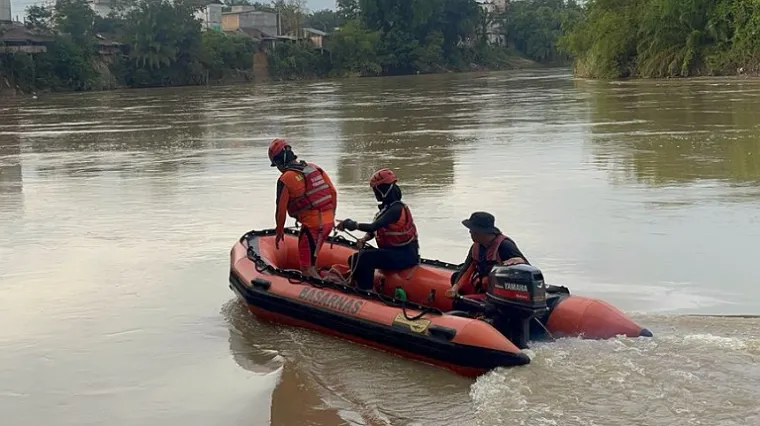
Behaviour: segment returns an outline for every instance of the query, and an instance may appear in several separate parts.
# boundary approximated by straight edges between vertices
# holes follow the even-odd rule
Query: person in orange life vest
[[[298,161],[289,144],[284,140],[279,138],[272,141],[269,147],[268,154],[272,167],[277,167],[281,174],[277,181],[276,210],[276,234],[275,245],[279,250],[279,244],[284,238],[284,226],[286,219],[286,213],[300,222],[301,226],[298,242],[299,262],[301,271],[305,274],[317,277],[316,262],[317,255],[327,237],[333,229],[337,204],[337,192],[328,175],[316,164]]]
[[[468,228],[473,242],[465,261],[459,271],[452,275],[452,287],[446,293],[447,297],[454,298],[458,292],[476,299],[484,299],[488,276],[493,266],[499,264],[509,265],[524,263],[529,264],[527,260],[513,240],[501,233],[499,229],[494,226],[495,222],[494,216],[486,212],[473,212],[469,219],[462,221],[463,225]]]
[[[380,169],[373,174],[370,180],[370,185],[379,203],[379,210],[372,223],[358,223],[350,219],[345,219],[336,227],[341,230],[345,229],[351,231],[357,229],[366,233],[358,242],[360,251],[349,257],[349,265],[353,272],[353,277],[358,288],[365,290],[373,289],[374,269],[399,270],[406,269],[419,264],[419,246],[417,230],[409,207],[401,201],[402,197],[401,191],[397,184],[397,178],[394,172],[388,169]],[[372,238],[376,238],[378,249],[364,248],[364,244]]]

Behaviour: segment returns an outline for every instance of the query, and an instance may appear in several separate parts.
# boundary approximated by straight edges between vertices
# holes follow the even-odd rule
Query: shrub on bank
[[[739,72],[760,72],[760,40],[756,35],[760,27],[760,3],[742,0],[591,0],[585,6],[582,18],[565,30],[566,34],[560,38],[560,47],[575,58],[574,69],[577,75],[594,78],[615,78],[632,76],[650,78],[683,77],[702,75],[730,75]]]

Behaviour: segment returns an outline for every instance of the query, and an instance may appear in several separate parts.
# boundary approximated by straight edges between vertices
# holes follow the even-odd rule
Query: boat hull
[[[381,308],[374,302],[324,289],[316,289],[306,285],[291,284],[298,287],[300,292],[329,300],[344,297],[345,310],[314,306],[308,303],[300,303],[289,297],[283,297],[246,284],[233,274],[230,278],[231,287],[252,313],[262,320],[310,329],[329,335],[386,351],[412,359],[443,367],[465,376],[477,376],[497,367],[505,367],[529,364],[530,358],[513,346],[507,350],[501,350],[452,342],[444,335],[436,336],[434,331],[426,333],[421,329],[429,320],[427,315],[416,321],[399,321],[386,323],[368,318],[378,314],[370,308]],[[357,307],[368,310],[365,315],[350,312]],[[407,311],[407,315],[417,315],[419,311]],[[414,331],[409,324],[420,324]],[[397,315],[404,315],[399,308]],[[432,320],[427,327],[434,325]]]
[[[350,287],[305,278],[292,270],[297,268],[297,231],[289,230],[279,249],[274,246],[274,230],[247,233],[233,247],[230,254],[230,287],[253,314],[260,319],[309,329],[445,368],[466,376],[476,376],[498,367],[510,367],[530,364],[530,358],[488,323],[482,320],[444,313],[452,310],[451,300],[445,297],[445,292],[450,286],[450,279],[457,266],[436,261],[423,260],[421,265],[406,271],[386,271],[376,274],[376,291],[391,296],[401,287],[409,300],[404,302],[359,291]],[[531,338],[536,339],[564,336],[581,336],[595,338],[606,338],[621,334],[639,336],[642,329],[609,304],[593,299],[571,296],[562,288],[556,288],[547,297],[549,311],[531,326]],[[344,239],[330,237],[319,254],[317,264],[322,268],[346,264],[348,256],[356,252],[355,246]]]

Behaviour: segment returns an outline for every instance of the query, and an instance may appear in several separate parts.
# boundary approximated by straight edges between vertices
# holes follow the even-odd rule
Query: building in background
[[[281,35],[279,14],[271,12],[259,11],[252,6],[244,5],[240,6],[232,6],[231,11],[222,13],[222,29],[225,31],[233,31],[251,29],[256,29],[265,35],[275,37]]]
[[[0,23],[10,23],[12,20],[11,8],[11,4],[10,0],[0,0]]]
[[[222,31],[222,16],[223,4],[218,0],[214,0],[195,13],[196,18],[200,20],[204,30]]]
[[[87,0],[93,10],[98,16],[102,17],[106,17],[112,10],[111,4],[111,0]]]
[[[220,0],[210,0],[202,9],[195,13],[195,17],[201,21],[204,29],[213,29],[211,30],[221,31],[222,27],[222,10],[223,6]],[[101,17],[105,17],[112,12],[112,0],[88,0],[88,2],[95,13]]]
[[[507,0],[478,0],[477,2],[482,9],[487,12],[491,14],[500,14],[506,11],[509,1]]]
[[[47,47],[53,43],[53,37],[37,33],[31,30],[26,29],[21,23],[17,22],[8,24],[3,21],[0,25],[0,54],[21,52],[33,54],[41,53],[47,51]]]
[[[309,39],[313,44],[316,48],[323,49],[324,47],[324,40],[327,35],[328,34],[324,32],[313,28],[302,28],[297,34],[291,30],[290,35],[294,36],[299,39]]]

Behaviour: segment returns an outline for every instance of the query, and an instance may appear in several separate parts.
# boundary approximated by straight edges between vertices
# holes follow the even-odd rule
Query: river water
[[[573,79],[565,69],[485,74],[460,74],[225,87],[140,90],[0,99],[0,412],[8,425],[356,425],[760,425],[760,319],[714,315],[760,314],[757,244],[760,232],[760,81],[745,79],[596,82]],[[266,147],[275,135],[290,138],[298,155],[326,167],[339,189],[339,216],[368,221],[377,209],[366,179],[375,168],[393,167],[419,225],[423,256],[459,263],[467,252],[468,232],[459,222],[475,210],[488,210],[551,283],[614,303],[656,334],[654,339],[575,340],[533,345],[530,367],[494,371],[476,380],[307,331],[256,322],[227,289],[229,249],[246,230],[272,227],[276,171],[268,166]]]

